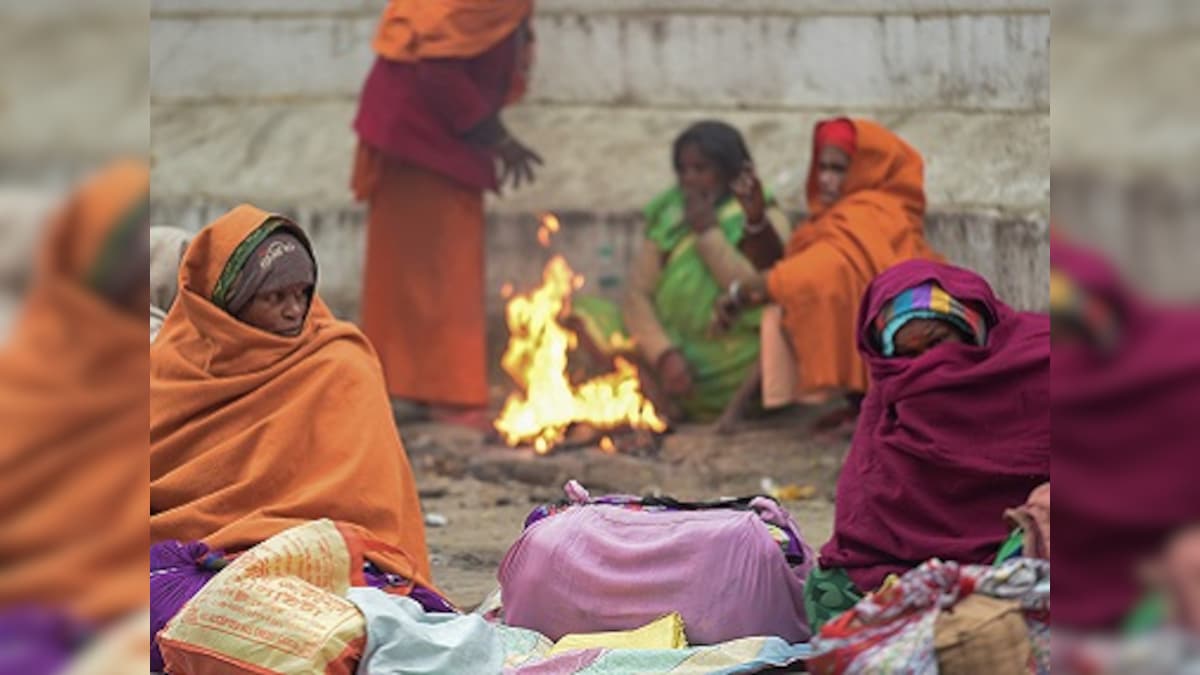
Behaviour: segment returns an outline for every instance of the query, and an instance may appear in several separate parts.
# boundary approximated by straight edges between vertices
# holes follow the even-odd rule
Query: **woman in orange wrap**
[[[513,186],[533,180],[533,166],[542,160],[509,134],[501,120],[500,110],[523,95],[532,53],[531,0],[480,2],[476,0],[393,0],[386,6],[373,44],[377,57],[364,85],[354,126],[360,140],[351,184],[357,198],[369,204],[362,310],[362,328],[378,351],[398,417],[433,417],[477,426],[486,424],[488,396],[485,334],[484,241],[483,193],[511,179]],[[498,159],[504,170],[498,182],[495,166]]]
[[[782,309],[782,325],[794,363],[794,401],[823,400],[834,394],[849,394],[853,400],[859,398],[869,385],[866,367],[856,351],[855,324],[860,300],[868,284],[882,271],[906,259],[942,259],[925,241],[923,230],[925,204],[921,154],[896,135],[873,120],[838,118],[820,122],[815,126],[812,158],[807,183],[808,219],[795,229],[782,259],[764,273],[733,282],[716,307],[718,325],[726,325],[743,309],[771,302]],[[764,371],[764,381],[773,374]]]
[[[393,422],[379,363],[367,339],[351,324],[335,319],[315,291],[316,267],[306,235],[291,221],[243,204],[199,231],[187,249],[180,269],[178,296],[150,350],[150,528],[152,569],[174,570],[192,563],[202,570],[293,526],[313,519],[330,518],[378,544],[368,554],[368,577],[401,594],[429,593],[431,578],[420,505],[409,462]],[[177,590],[156,587],[152,573],[151,596],[152,622],[159,629],[182,604]]]
[[[144,162],[130,160],[112,164],[80,186],[50,221],[25,303],[0,354],[0,564],[0,672],[58,672],[78,642],[77,625],[101,629],[146,606],[145,514],[147,489],[145,417],[147,407],[145,341],[149,170]]]

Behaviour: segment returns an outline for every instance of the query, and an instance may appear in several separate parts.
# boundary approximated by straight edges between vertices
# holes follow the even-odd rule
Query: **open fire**
[[[568,355],[578,346],[578,336],[559,322],[569,310],[571,294],[583,286],[585,277],[574,272],[561,255],[554,255],[544,268],[541,285],[526,293],[512,295],[511,285],[506,284],[503,292],[507,296],[506,319],[510,336],[501,364],[519,389],[511,394],[493,425],[510,447],[530,443],[538,454],[548,453],[565,439],[568,429],[574,424],[585,424],[598,431],[629,429],[662,432],[668,427],[641,391],[637,366],[622,357],[615,357],[612,371],[574,384],[567,375]],[[559,228],[557,217],[547,213],[538,232],[539,243],[545,248]],[[605,437],[609,445],[603,450],[611,451],[612,441]]]

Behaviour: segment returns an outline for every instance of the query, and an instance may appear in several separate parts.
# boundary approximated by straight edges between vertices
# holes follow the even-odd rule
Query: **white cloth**
[[[355,587],[348,591],[347,598],[359,608],[366,620],[367,642],[357,671],[358,675],[501,674],[504,662],[504,646],[496,629],[479,616],[444,613],[428,613],[416,602],[406,597],[388,595],[379,589],[368,587]]]

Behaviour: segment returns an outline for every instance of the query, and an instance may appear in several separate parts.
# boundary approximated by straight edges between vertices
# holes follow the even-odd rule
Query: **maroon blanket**
[[[900,573],[932,557],[972,563],[988,562],[1009,533],[1003,517],[1004,510],[1022,504],[1034,488],[1050,479],[1050,352],[1048,316],[1016,312],[997,299],[984,279],[965,269],[927,261],[910,261],[886,270],[870,285],[861,305],[858,321],[858,346],[869,368],[871,380],[853,440],[838,482],[834,535],[821,551],[821,567],[843,567],[860,590],[873,590],[891,573]],[[908,288],[932,279],[960,301],[972,302],[987,315],[991,327],[985,347],[945,342],[914,358],[883,358],[871,334],[871,322],[887,301]]]
[[[1083,344],[1055,344],[1053,364],[1054,524],[1056,528],[1054,594],[1056,625],[1090,629],[1112,628],[1141,594],[1136,573],[1137,564],[1157,552],[1168,534],[1184,524],[1200,522],[1200,442],[1197,438],[1197,422],[1200,418],[1200,311],[1155,306],[1129,292],[1110,265],[1098,257],[1057,239],[1052,243],[1051,266],[1116,311],[1120,326],[1117,344],[1111,352]]]
[[[361,141],[397,161],[433,171],[473,188],[495,190],[497,185],[492,151],[465,139],[463,134],[500,110],[505,104],[517,58],[517,39],[511,36],[478,56],[468,59],[434,59],[409,63],[394,62],[381,57],[377,58],[364,84],[354,125]]]

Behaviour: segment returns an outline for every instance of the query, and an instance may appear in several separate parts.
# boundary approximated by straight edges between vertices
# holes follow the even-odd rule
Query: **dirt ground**
[[[805,539],[817,548],[828,538],[832,526],[834,487],[849,441],[849,433],[813,433],[812,422],[822,410],[799,410],[755,422],[731,435],[717,435],[712,426],[692,425],[679,428],[660,439],[658,450],[644,455],[608,454],[593,446],[558,451],[541,457],[526,449],[513,449],[487,441],[481,432],[435,424],[403,425],[402,434],[415,472],[425,514],[444,517],[445,525],[426,527],[436,585],[463,609],[476,606],[497,586],[496,573],[504,554],[520,533],[525,516],[537,504],[562,498],[565,481],[576,478],[594,495],[609,493],[660,494],[685,499],[707,499],[763,493],[763,479],[769,479],[777,486],[797,486],[805,498],[781,500],[798,521]]]

